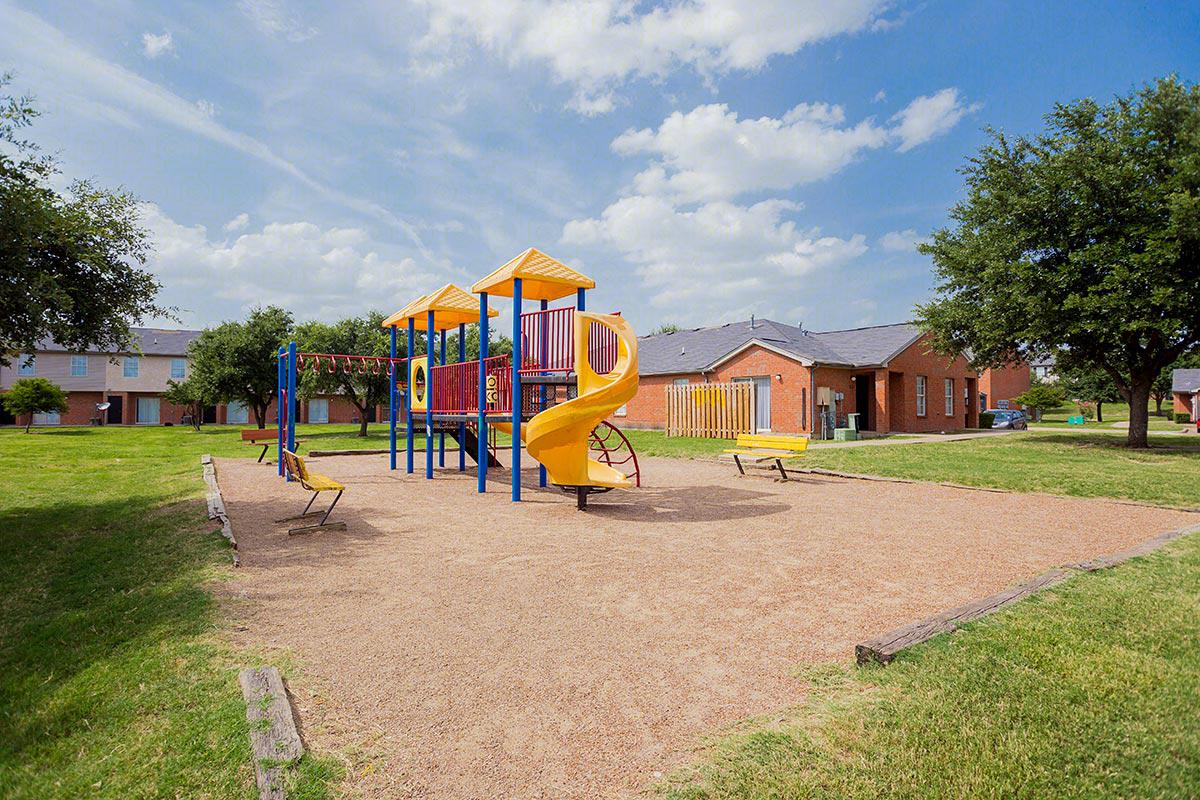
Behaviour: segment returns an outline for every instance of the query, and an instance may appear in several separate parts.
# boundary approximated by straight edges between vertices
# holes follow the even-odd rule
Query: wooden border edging
[[[209,519],[219,521],[222,526],[221,533],[230,543],[233,549],[233,563],[235,567],[240,566],[240,558],[237,542],[233,532],[231,522],[224,505],[217,479],[215,464],[210,454],[203,454],[201,460],[203,474],[208,490],[206,497]]]
[[[1064,581],[1080,571],[1090,572],[1115,566],[1134,558],[1152,553],[1168,543],[1189,534],[1200,532],[1200,524],[1167,532],[1120,552],[1050,570],[1030,580],[998,593],[920,621],[896,629],[855,646],[856,663],[861,666],[870,663],[888,664],[903,650],[931,639],[940,634],[954,632],[963,624],[987,615]]]
[[[260,800],[285,800],[284,776],[286,770],[302,757],[304,750],[295,722],[290,701],[277,667],[243,668],[238,678],[247,707],[246,718],[250,725],[249,733]]]

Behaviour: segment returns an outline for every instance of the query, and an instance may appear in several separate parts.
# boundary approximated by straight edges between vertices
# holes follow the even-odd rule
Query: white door
[[[329,419],[328,399],[313,399],[309,401],[308,412],[308,419],[309,423],[323,424],[328,423]]]
[[[227,411],[226,420],[228,424],[248,424],[248,410],[246,405],[240,401],[231,401],[227,406]]]
[[[770,432],[772,428],[771,417],[771,377],[756,377],[752,379],[756,388],[756,432]]]
[[[60,424],[60,413],[56,411],[40,413],[33,414],[32,423],[35,426],[48,426]]]
[[[156,397],[137,397],[136,416],[136,424],[153,425],[158,424],[160,420],[160,400]]]

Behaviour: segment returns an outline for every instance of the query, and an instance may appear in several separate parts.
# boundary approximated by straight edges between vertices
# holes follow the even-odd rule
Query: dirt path
[[[316,467],[350,485],[337,513],[350,530],[291,538],[272,520],[300,510],[306,498],[299,486],[282,484],[268,465],[242,460],[219,460],[220,483],[239,541],[244,565],[228,593],[247,644],[294,651],[307,669],[292,680],[307,737],[318,747],[356,753],[351,788],[367,797],[627,797],[685,758],[699,738],[742,719],[794,703],[805,688],[790,672],[796,664],[821,660],[852,661],[852,645],[860,639],[986,594],[1056,565],[1118,550],[1165,530],[1196,522],[1195,514],[1090,501],[808,476],[787,485],[760,478],[738,479],[729,465],[645,458],[646,488],[598,497],[583,515],[559,492],[528,491],[526,503],[511,505],[506,483],[479,497],[472,474],[443,473],[434,481],[387,471],[385,455],[315,459]]]

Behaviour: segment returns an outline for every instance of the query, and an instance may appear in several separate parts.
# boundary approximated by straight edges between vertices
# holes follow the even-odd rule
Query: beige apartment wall
[[[36,354],[35,365],[35,376],[46,378],[66,391],[102,391],[105,387],[107,357],[103,355],[87,354],[88,372],[87,376],[71,376],[71,362],[72,354],[56,352],[43,352]],[[17,357],[11,367],[0,367],[0,390],[7,389],[22,376],[18,374],[18,365],[23,358]]]
[[[115,363],[108,364],[106,371],[106,390],[112,392],[162,392],[167,390],[170,377],[171,363],[174,357],[166,356],[139,356],[139,375],[135,378],[124,377],[124,356],[118,356]],[[185,377],[191,372],[189,364]]]

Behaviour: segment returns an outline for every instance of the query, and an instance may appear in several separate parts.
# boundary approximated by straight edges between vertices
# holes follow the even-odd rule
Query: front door
[[[768,432],[772,431],[771,412],[771,380],[769,376],[752,378],[755,387],[756,399],[756,433]]]
[[[108,424],[122,424],[123,420],[123,397],[118,395],[107,396],[108,405],[106,423]]]

